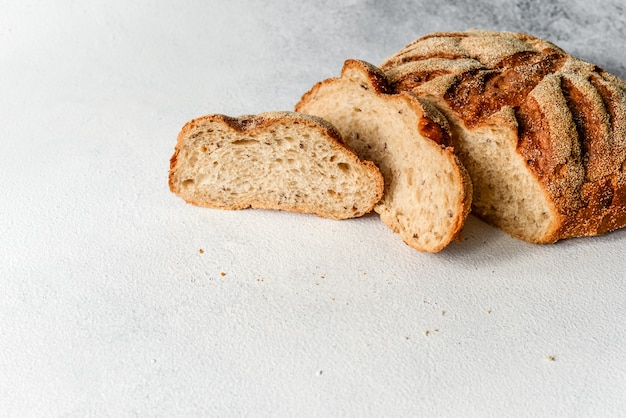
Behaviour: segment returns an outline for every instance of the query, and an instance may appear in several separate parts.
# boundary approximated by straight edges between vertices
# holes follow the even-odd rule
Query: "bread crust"
[[[370,161],[361,161],[353,151],[345,144],[336,128],[325,120],[315,116],[286,111],[275,111],[236,117],[219,114],[212,114],[193,119],[186,123],[178,134],[176,145],[170,163],[168,182],[170,190],[188,203],[199,206],[230,210],[253,208],[257,209],[280,210],[304,213],[312,213],[322,217],[334,219],[343,219],[361,216],[369,212],[382,196],[384,185],[383,179],[376,165]],[[182,192],[182,180],[178,174],[180,167],[189,163],[181,160],[181,152],[187,144],[199,135],[208,135],[207,142],[219,148],[239,140],[265,133],[278,124],[286,124],[306,135],[316,132],[335,153],[340,154],[347,164],[362,170],[362,180],[367,186],[368,201],[359,203],[358,211],[353,207],[339,213],[328,211],[322,201],[311,203],[299,200],[290,203],[258,198],[227,205],[216,196],[200,198]],[[211,134],[218,129],[223,130],[219,136]],[[312,184],[317,180],[312,178],[307,180]],[[301,143],[300,151],[304,148]]]
[[[505,109],[513,115],[511,130],[517,140],[515,148],[518,156],[525,161],[528,171],[543,190],[547,200],[553,206],[552,223],[540,236],[529,236],[522,232],[506,231],[520,238],[537,243],[552,243],[568,237],[599,235],[626,226],[626,83],[600,68],[570,55],[552,43],[523,33],[480,31],[471,30],[464,32],[434,33],[415,40],[383,62],[381,66],[396,91],[409,91],[433,101],[439,109],[469,132],[493,125],[493,117]]]

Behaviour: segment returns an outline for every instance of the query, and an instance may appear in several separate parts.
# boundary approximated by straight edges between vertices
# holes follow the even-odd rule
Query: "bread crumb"
[[[441,312],[441,316],[445,316],[446,312],[447,311],[443,310]]]
[[[487,314],[491,314],[492,310],[490,308],[488,311],[487,309]]]
[[[547,357],[546,355],[546,360],[552,362],[554,362],[556,359],[554,355],[548,355]]]
[[[199,253],[202,254],[204,253],[204,251],[201,247],[201,249],[199,249]]]
[[[425,337],[429,336],[430,332],[429,330],[425,330],[424,332],[424,336],[427,336]]]
[[[226,274],[223,270],[220,274],[223,278]]]

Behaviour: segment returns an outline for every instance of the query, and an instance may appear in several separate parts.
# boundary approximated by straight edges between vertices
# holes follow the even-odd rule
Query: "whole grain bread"
[[[317,117],[290,112],[267,112],[256,115],[248,115],[235,118],[219,114],[209,115],[189,121],[181,130],[170,162],[169,185],[171,191],[189,203],[200,206],[232,210],[248,208],[273,209],[311,213],[327,218],[342,219],[357,217],[369,212],[380,199],[383,191],[383,177],[373,162],[362,161],[343,143],[340,135],[332,125]]]
[[[378,165],[385,179],[385,189],[382,199],[373,209],[380,214],[382,220],[410,246],[421,251],[436,252],[447,246],[460,232],[468,215],[471,204],[472,187],[467,173],[454,154],[451,146],[448,122],[443,115],[430,104],[410,93],[391,94],[385,77],[381,70],[366,62],[357,60],[347,60],[344,64],[340,78],[331,78],[318,83],[306,93],[295,107],[296,111],[320,116],[333,124],[339,131],[348,145],[356,151],[360,158],[373,161]]]
[[[470,173],[474,186],[473,213],[517,237],[531,242],[548,243],[569,237],[599,235],[626,225],[626,83],[603,69],[568,54],[550,42],[526,34],[472,30],[467,32],[434,33],[416,40],[385,60],[381,65],[395,90],[412,92],[431,101],[450,120],[455,150]]]

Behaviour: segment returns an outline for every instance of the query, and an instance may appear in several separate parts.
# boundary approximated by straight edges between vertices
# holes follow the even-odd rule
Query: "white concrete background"
[[[188,119],[210,113],[240,114],[290,109],[316,81],[338,75],[345,58],[360,58],[376,64],[417,37],[432,31],[474,28],[525,31],[549,39],[569,51],[626,78],[626,9],[621,1],[417,1],[400,4],[390,1],[259,2],[250,0],[210,1],[2,1],[0,17],[0,180],[0,415],[9,417],[162,416],[481,416],[623,416],[626,412],[626,260],[626,230],[591,239],[574,239],[550,246],[526,245],[470,217],[463,240],[438,254],[421,254],[407,247],[373,215],[340,223],[307,215],[262,211],[218,211],[187,206],[167,190],[168,163],[178,131]]]

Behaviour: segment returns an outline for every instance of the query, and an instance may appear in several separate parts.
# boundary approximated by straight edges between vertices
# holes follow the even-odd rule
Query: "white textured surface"
[[[0,206],[0,415],[5,416],[505,416],[619,416],[626,411],[626,260],[626,230],[598,238],[570,240],[553,246],[536,246],[517,241],[471,217],[463,241],[434,256],[409,249],[374,216],[339,223],[306,215],[261,211],[224,212],[190,207],[169,193],[165,177],[178,130],[188,119],[208,113],[239,114],[288,109],[317,81],[338,74],[345,58],[357,58],[376,63],[419,36],[435,30],[462,30],[470,27],[530,31],[625,78],[625,11],[621,1],[423,1],[400,5],[390,1],[260,2],[233,0],[227,2],[68,1],[4,1],[0,18],[0,110],[2,199]]]

